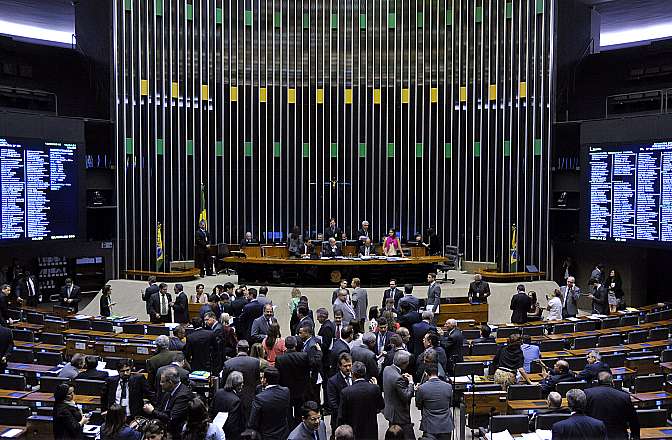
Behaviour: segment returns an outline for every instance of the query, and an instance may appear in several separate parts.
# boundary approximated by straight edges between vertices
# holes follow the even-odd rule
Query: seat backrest
[[[148,325],[147,328],[147,334],[150,335],[163,335],[170,336],[170,331],[168,327],[162,326],[158,326]]]
[[[82,341],[87,341],[87,343],[90,339],[90,337],[86,335],[70,334],[68,334],[66,339],[70,339]]]
[[[490,432],[502,432],[507,430],[512,434],[529,433],[529,420],[527,415],[497,415],[490,418]]]
[[[535,429],[544,430],[551,430],[554,423],[567,419],[571,414],[538,414],[536,420]]]
[[[24,363],[30,364],[34,363],[34,354],[32,350],[21,349],[13,348],[8,357],[9,362]]]
[[[480,330],[476,329],[465,329],[467,330],[462,330],[462,334],[464,339],[466,340],[470,340],[475,339],[480,337]]]
[[[23,311],[20,309],[15,309],[9,308],[8,311],[8,318],[10,318],[17,321],[22,319]]]
[[[521,384],[519,385],[510,385],[507,390],[507,400],[532,400],[541,398],[541,385],[535,385]]]
[[[74,390],[76,395],[100,396],[104,386],[105,386],[105,381],[101,380],[75,379],[74,384]]]
[[[585,331],[589,331],[596,330],[598,325],[598,321],[592,320],[587,320],[589,321],[584,321],[576,322],[575,326],[575,330],[576,332]]]
[[[499,348],[498,344],[494,343],[476,343],[478,344],[473,344],[471,350],[471,354],[475,356],[478,355],[492,355],[496,354]]]
[[[122,329],[123,333],[136,334],[145,334],[145,326],[142,324],[122,324]]]
[[[668,329],[663,327],[664,328],[655,328],[650,330],[649,333],[649,339],[650,341],[667,339],[669,336],[669,331]]]
[[[575,327],[575,323],[562,323],[558,324],[553,325],[553,334],[570,333],[574,332]]]
[[[543,352],[556,351],[560,351],[564,349],[566,342],[564,339],[552,340],[544,340],[540,342],[540,351]]]
[[[647,428],[667,426],[667,409],[640,409],[636,411],[639,422],[641,428]]]
[[[522,333],[523,335],[536,336],[542,336],[544,333],[544,327],[542,326],[533,326],[529,327],[523,327],[522,329]]]
[[[513,334],[519,334],[521,333],[521,329],[517,327],[499,327],[496,331],[496,337],[499,338],[507,338]]]
[[[109,332],[114,332],[113,323],[108,321],[93,320],[92,322],[91,320],[91,329],[94,331]]]
[[[621,317],[621,321],[620,325],[623,326],[629,326],[636,325],[639,323],[639,319],[638,315],[634,314],[630,315],[628,315]]]
[[[661,362],[668,362],[672,361],[672,350],[663,350],[661,353]]]
[[[27,322],[33,324],[40,325],[44,325],[45,315],[41,313],[37,313],[29,312],[27,314]]]
[[[68,325],[70,329],[89,330],[91,329],[91,321],[87,319],[82,319],[80,320],[76,319],[72,319],[68,321]]]
[[[26,390],[26,378],[20,375],[6,374],[0,374],[0,388],[9,390],[13,390],[22,391]]]
[[[661,313],[659,312],[651,312],[646,315],[646,322],[653,322],[660,321],[661,319]]]
[[[561,396],[565,397],[567,392],[572,389],[578,389],[585,390],[589,384],[584,381],[574,381],[570,382],[561,382],[556,385],[556,390]]]
[[[607,364],[611,368],[615,368],[624,367],[626,357],[626,353],[613,353],[609,354],[605,354],[601,355],[601,361]]]
[[[501,385],[497,384],[476,384],[473,389],[474,392],[496,391],[502,392],[502,388]]]
[[[34,333],[32,330],[24,329],[12,329],[12,333],[13,339],[17,341],[34,342]]]
[[[568,362],[570,370],[573,371],[580,371],[584,369],[587,363],[587,361],[586,357],[581,356],[577,356],[575,357],[569,357],[561,358],[564,360]]]
[[[598,341],[598,347],[602,347],[617,346],[622,344],[622,338],[620,334],[615,334],[611,335],[605,335],[599,336]]]
[[[36,364],[55,366],[60,365],[63,361],[63,355],[59,352],[51,352],[46,351],[42,352],[36,352]]]
[[[483,375],[485,367],[484,362],[461,362],[455,364],[454,370],[455,376]]]
[[[39,391],[44,392],[53,393],[59,384],[69,382],[70,378],[47,376],[41,376],[39,380]]]
[[[46,344],[61,345],[65,345],[64,335],[56,333],[41,333],[39,336],[40,342]]]
[[[104,360],[106,364],[105,368],[109,370],[116,370],[118,364],[120,360],[125,358],[117,357],[105,357]]]
[[[660,313],[661,320],[667,320],[672,319],[672,309],[668,309],[670,308],[663,310]]]
[[[635,393],[649,392],[654,391],[658,391],[663,389],[663,385],[665,381],[665,376],[661,375],[653,374],[655,375],[639,376],[635,377],[633,384]]]
[[[595,348],[597,345],[598,337],[594,336],[589,336],[587,337],[580,337],[574,339],[574,349],[580,349]]]
[[[648,339],[649,333],[647,330],[640,330],[638,331],[628,332],[627,337],[628,344],[632,344],[645,342]]]
[[[621,318],[619,317],[615,317],[611,318],[607,318],[602,320],[601,323],[601,328],[604,329],[619,327],[621,324]]]
[[[27,420],[31,413],[31,408],[27,406],[0,405],[0,425],[7,425],[26,426]]]
[[[626,358],[624,366],[631,369],[636,370],[638,375],[645,375],[659,372],[660,368],[658,363],[659,357],[653,354],[649,355],[642,356],[632,357],[630,353]]]

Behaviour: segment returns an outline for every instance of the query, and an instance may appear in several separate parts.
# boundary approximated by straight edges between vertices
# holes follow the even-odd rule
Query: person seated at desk
[[[247,246],[254,245],[259,245],[258,241],[254,239],[251,232],[246,232],[244,238],[241,240],[240,245],[241,249]]]
[[[369,222],[365,220],[361,222],[361,227],[357,232],[357,238],[359,241],[359,247],[363,246],[366,240],[367,239],[372,240],[372,236],[369,227]]]
[[[288,249],[288,255],[291,257],[299,257],[303,254],[304,246],[304,242],[298,226],[295,226],[289,236]]]
[[[556,385],[561,382],[571,382],[576,380],[575,374],[570,371],[568,362],[564,360],[557,360],[553,369],[550,373],[543,363],[542,364],[543,371],[542,372],[543,379],[540,383],[543,396],[555,390]]]
[[[591,383],[598,378],[598,374],[603,371],[610,372],[609,366],[605,363],[601,361],[601,355],[596,350],[592,350],[586,355],[587,364],[582,371],[577,374],[577,380],[583,380],[590,384]]]
[[[385,256],[403,256],[403,252],[401,248],[400,242],[396,235],[396,231],[394,228],[390,228],[387,236],[384,242],[383,249]]]
[[[441,255],[441,244],[438,236],[432,227],[428,227],[423,238],[423,244],[427,247],[429,255]]]
[[[332,258],[334,258],[338,256],[342,256],[342,250],[340,244],[341,243],[337,243],[335,238],[331,237],[328,242],[326,246],[325,245],[321,256]]]
[[[570,409],[562,407],[562,395],[554,391],[550,392],[547,398],[547,408],[537,411],[535,411],[530,419],[530,431],[533,432],[535,431],[536,421],[537,415],[556,414],[570,414]]]
[[[480,337],[475,339],[471,341],[471,344],[490,343],[495,343],[496,341],[495,337],[491,336],[492,329],[486,324],[480,326],[479,331],[480,329]]]
[[[85,358],[85,371],[79,373],[75,378],[76,379],[102,380],[106,380],[109,375],[106,371],[97,370],[98,362],[97,356],[91,355],[87,355]]]
[[[88,423],[89,418],[83,415],[81,411],[74,402],[74,388],[70,384],[62,383],[57,386],[54,392],[53,423],[53,438],[56,440],[69,440],[82,438],[83,434],[83,426]]]
[[[374,246],[373,246],[370,238],[366,238],[363,245],[359,247],[359,253],[360,257],[365,256],[374,256],[376,255]]]
[[[336,240],[343,240],[343,233],[341,229],[336,226],[336,222],[335,218],[330,218],[329,222],[329,226],[325,230],[323,236],[323,240],[330,240],[332,237]]]
[[[304,243],[302,255],[301,256],[305,258],[318,259],[319,257],[316,246],[315,245],[312,241],[305,241]]]

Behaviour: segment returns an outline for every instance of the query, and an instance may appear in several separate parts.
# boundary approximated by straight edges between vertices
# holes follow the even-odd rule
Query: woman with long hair
[[[70,440],[83,438],[83,426],[88,422],[89,418],[83,415],[74,400],[74,388],[65,382],[57,386],[54,393],[53,422],[53,432],[55,440]]]
[[[126,408],[118,404],[113,404],[108,408],[104,424],[101,427],[101,440],[141,440],[142,434],[126,424]]]
[[[225,438],[222,428],[210,422],[207,408],[203,401],[199,398],[195,398],[188,403],[187,414],[187,420],[182,435],[182,440],[224,440]]]
[[[507,345],[500,347],[489,369],[494,372],[494,383],[500,384],[505,392],[509,385],[516,384],[518,373],[527,384],[532,384],[524,369],[524,356],[521,348],[522,342],[521,335],[516,333],[509,336],[507,341]]]
[[[250,355],[251,357],[259,359],[260,368],[260,372],[264,372],[269,365],[269,363],[266,358],[266,354],[263,347],[261,343],[254,343],[250,349]]]
[[[614,269],[612,269],[605,281],[605,285],[608,291],[608,300],[610,311],[610,313],[615,313],[617,309],[621,310],[625,308],[624,296],[624,292],[622,288],[622,282],[619,273]]]
[[[269,365],[274,366],[275,360],[277,356],[283,354],[286,350],[283,337],[281,337],[280,326],[276,320],[269,325],[268,333],[262,342],[262,346],[266,354],[266,358],[269,363]]]
[[[402,251],[399,239],[396,236],[396,230],[393,228],[389,228],[388,235],[385,240],[383,248],[385,256],[403,256],[403,251]]]
[[[530,291],[528,294],[530,298],[531,302],[530,309],[527,314],[528,320],[532,320],[535,321],[540,319],[542,314],[542,310],[537,299],[537,295],[535,291]]]
[[[102,288],[102,294],[100,300],[100,315],[106,317],[111,317],[111,312],[112,306],[116,305],[116,303],[112,302],[111,297],[111,292],[112,290],[111,285],[107,284]]]

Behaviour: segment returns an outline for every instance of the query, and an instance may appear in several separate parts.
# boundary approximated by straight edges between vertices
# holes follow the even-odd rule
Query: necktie
[[[166,296],[167,295],[163,294],[161,296],[161,315],[167,315],[168,313],[166,305]]]
[[[316,431],[313,431],[313,436],[314,440],[319,440],[318,435]]]
[[[69,299],[71,297],[71,293],[72,289],[71,287],[69,288],[68,289],[68,295],[67,295]]]
[[[126,399],[127,395],[127,386],[128,380],[126,379],[122,379],[121,384],[122,387],[121,392],[120,400],[119,404],[123,404],[121,403]]]
[[[341,326],[339,326],[341,325],[337,326],[336,333],[336,338],[339,339],[341,338]]]
[[[29,290],[29,296],[34,296],[34,288],[33,283],[31,278],[28,278],[28,282],[27,282]]]
[[[352,385],[352,383],[351,376],[349,375],[347,376],[346,377],[346,382],[348,386]]]

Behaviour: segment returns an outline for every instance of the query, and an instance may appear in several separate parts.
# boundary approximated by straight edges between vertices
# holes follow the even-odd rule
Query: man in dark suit
[[[12,321],[9,317],[8,306],[8,301],[11,295],[11,286],[8,284],[2,284],[0,287],[0,325],[5,326]]]
[[[422,341],[426,333],[430,331],[430,330],[436,332],[436,326],[431,323],[433,316],[432,312],[427,310],[422,312],[422,321],[412,326],[411,331],[410,348],[412,353],[417,357],[424,349]]]
[[[323,236],[324,240],[330,241],[331,238],[334,238],[336,240],[342,240],[342,230],[336,226],[336,222],[335,218],[330,218],[329,222],[329,226],[325,230]]]
[[[357,231],[357,235],[356,237],[359,242],[360,247],[365,245],[367,240],[369,240],[369,245],[373,241],[373,237],[369,227],[369,222],[365,220],[361,224],[361,228]]]
[[[587,363],[583,370],[577,374],[576,379],[579,380],[583,380],[590,384],[597,379],[599,373],[602,371],[610,372],[609,366],[605,363],[601,361],[601,355],[596,350],[592,350],[586,355]]]
[[[183,290],[182,284],[175,284],[174,289],[175,297],[175,301],[173,305],[174,318],[174,322],[183,324],[187,324],[189,321],[188,298],[186,294]]]
[[[592,287],[592,292],[589,296],[590,299],[592,299],[592,312],[595,314],[609,315],[608,292],[607,288],[601,284],[599,280],[595,279],[591,279],[589,283]]]
[[[331,415],[331,430],[333,433],[340,423],[338,419],[341,395],[341,391],[348,386],[352,384],[351,369],[353,364],[352,357],[347,353],[342,353],[338,358],[339,371],[328,379],[326,399]]]
[[[275,321],[273,305],[269,303],[263,306],[263,315],[259,317],[254,320],[251,327],[250,342],[255,343],[259,342],[260,343],[265,339],[268,333],[271,323]]]
[[[320,387],[317,383],[319,373],[323,370],[322,365],[322,355],[320,341],[314,334],[314,327],[310,326],[301,326],[299,329],[299,339],[302,344],[302,351],[307,352],[311,365],[311,371],[309,383],[307,385],[304,400],[312,400],[320,404]]]
[[[395,334],[388,330],[388,323],[386,318],[382,317],[377,320],[378,325],[375,332],[376,340],[376,354],[380,354],[384,351],[387,351],[390,347],[390,338]]]
[[[360,361],[366,366],[367,374],[367,380],[373,377],[378,377],[379,371],[377,362],[376,341],[376,334],[367,331],[362,337],[362,344],[351,347],[350,353],[353,361]]]
[[[329,367],[330,351],[334,341],[335,329],[335,325],[329,318],[329,311],[325,308],[318,308],[316,311],[316,319],[321,325],[317,335],[321,340],[322,364],[322,369],[321,376],[325,378],[329,377]],[[323,380],[322,384],[323,392],[326,396],[327,386],[326,381]]]
[[[603,371],[597,374],[598,386],[586,389],[585,391],[586,399],[586,414],[603,422],[606,428],[607,438],[628,440],[628,427],[630,431],[630,438],[636,439],[640,438],[640,424],[632,402],[629,393],[618,390],[613,387],[613,381],[610,372]]]
[[[203,277],[211,272],[209,261],[209,254],[208,250],[209,238],[209,234],[206,228],[206,221],[202,219],[199,223],[199,227],[196,231],[195,238],[195,267],[200,268],[200,276]]]
[[[151,275],[148,279],[148,286],[144,290],[142,294],[142,300],[145,301],[146,311],[149,316],[151,321],[151,315],[150,302],[153,295],[159,292],[159,287],[156,283],[156,277]]]
[[[164,283],[159,283],[159,292],[153,294],[150,300],[150,321],[153,323],[168,323],[172,322],[172,314],[171,310],[172,302],[172,296],[167,290],[167,285]]]
[[[213,357],[217,352],[217,345],[215,336],[212,330],[204,328],[200,317],[194,317],[191,321],[194,330],[187,336],[185,346],[183,350],[186,359],[192,367],[194,371],[206,371],[211,372],[213,364]]]
[[[346,279],[341,279],[339,286],[332,291],[332,295],[331,304],[332,304],[336,301],[338,294],[340,290],[345,290],[347,293],[347,297],[350,302],[352,299],[350,292],[348,288],[348,280]]]
[[[275,365],[279,372],[280,376],[280,385],[288,388],[290,392],[290,399],[293,410],[294,426],[301,422],[301,413],[300,408],[304,401],[304,396],[307,385],[310,379],[311,362],[308,353],[301,351],[297,351],[297,338],[294,336],[288,336],[285,341],[286,352],[276,357]]]
[[[260,364],[258,359],[249,356],[249,343],[245,340],[240,340],[237,345],[237,356],[227,360],[224,364],[221,376],[222,381],[226,381],[230,373],[234,371],[238,371],[242,373],[244,378],[244,384],[239,394],[242,407],[243,414],[249,414],[254,397],[256,388],[260,382]]]
[[[22,305],[27,305],[35,308],[41,300],[41,296],[36,276],[32,275],[30,271],[26,270],[20,277],[18,280],[16,291],[18,302]]]
[[[366,380],[367,373],[365,364],[359,362],[354,362],[351,369],[353,381],[351,385],[341,390],[338,425],[346,424],[351,426],[354,432],[355,438],[362,439],[378,439],[378,430],[377,415],[385,406],[381,391],[374,377],[369,381]]]
[[[440,307],[441,297],[441,290],[440,286],[436,281],[436,273],[431,272],[427,276],[427,282],[429,283],[427,296],[426,309],[431,310],[434,314],[434,319],[438,318],[439,311]]]
[[[238,318],[242,312],[244,307],[248,302],[247,298],[245,296],[244,291],[241,287],[235,290],[235,298],[231,304],[232,309],[234,318]]]
[[[120,359],[117,366],[118,375],[107,379],[101,398],[101,403],[104,411],[114,404],[118,404],[126,408],[126,414],[127,418],[142,415],[143,405],[143,398],[153,402],[155,398],[155,394],[150,385],[142,374],[131,374],[132,366],[132,361],[129,359]]]
[[[287,440],[327,440],[326,431],[326,426],[321,417],[319,405],[313,401],[306,401],[301,409],[302,415],[302,423],[295,427],[289,435]]]
[[[64,307],[68,307],[72,309],[74,313],[78,313],[78,305],[81,300],[81,294],[80,287],[74,284],[72,278],[66,278],[64,286],[60,290],[60,305]]]
[[[309,326],[314,328],[315,326],[314,320],[310,317],[311,312],[306,304],[299,303],[296,309],[296,312],[298,320],[296,327],[295,335],[298,336],[300,328]]]
[[[181,381],[184,384],[190,386],[190,381],[189,376],[190,372],[185,368],[187,364],[184,354],[180,351],[174,353],[174,357],[172,362],[166,365],[159,367],[156,371],[156,378],[154,383],[149,384],[153,386],[157,393],[161,392],[160,382],[160,378],[163,372],[171,367],[177,371]]]
[[[438,366],[435,364],[428,364],[425,368],[425,372],[428,379],[417,388],[415,399],[416,405],[422,416],[420,425],[420,429],[425,433],[425,437],[440,440],[449,440],[454,427],[451,408],[453,390],[450,384],[439,379],[438,374]]]
[[[101,380],[106,380],[109,375],[106,371],[97,370],[98,362],[97,356],[87,355],[85,358],[85,371],[79,373],[75,378],[76,379]]]
[[[463,346],[464,338],[462,332],[458,327],[456,319],[449,319],[445,321],[444,332],[441,339],[441,346],[444,348],[447,360],[446,369],[447,374],[452,375],[455,364],[463,361]]]
[[[254,320],[263,315],[263,306],[257,299],[257,294],[256,290],[250,290],[249,292],[250,300],[243,308],[242,312],[239,317],[235,320],[233,325],[236,329],[236,333],[239,339],[248,339],[251,335],[251,328]]]
[[[233,371],[228,377],[225,385],[216,392],[213,398],[210,410],[210,416],[212,421],[220,412],[226,412],[228,415],[223,427],[225,438],[233,439],[237,439],[245,429],[247,423],[246,420],[247,414],[242,413],[241,401],[239,395],[243,386],[243,375],[238,371]]]
[[[495,343],[496,341],[495,337],[491,336],[491,328],[486,324],[484,324],[479,327],[480,333],[480,337],[472,340],[470,344],[491,343]]]
[[[13,335],[10,329],[4,326],[0,326],[0,371],[4,371],[6,367],[7,363],[7,357],[13,348],[14,345],[13,340]]]
[[[327,373],[325,377],[330,377],[338,372],[338,359],[341,353],[350,353],[350,349],[349,344],[352,340],[353,336],[353,328],[349,325],[342,328],[341,333],[341,338],[334,338],[327,362]]]
[[[402,298],[399,303],[399,312],[398,316],[397,321],[400,327],[403,327],[409,330],[409,333],[414,324],[421,322],[422,318],[419,312],[412,308],[412,305],[408,302],[404,302]]]
[[[556,385],[561,382],[570,382],[576,380],[575,374],[571,372],[567,361],[559,360],[555,362],[553,370],[550,372],[544,370],[542,373],[543,378],[540,383],[543,396],[547,395],[550,392],[555,390]]]
[[[525,293],[525,288],[521,283],[517,287],[517,292],[512,298],[510,304],[510,311],[512,309],[511,322],[517,324],[522,324],[527,322],[527,313],[529,312],[531,305],[531,300],[529,296]]]
[[[178,353],[182,354],[182,352],[169,350],[170,342],[169,337],[165,335],[160,335],[154,342],[156,349],[156,354],[145,361],[148,374],[148,382],[151,384],[158,382],[157,371],[162,367],[170,364],[175,360]],[[184,367],[188,370],[192,369],[191,366],[187,363]]]
[[[385,368],[383,372],[383,384],[385,400],[384,415],[390,425],[399,425],[405,434],[406,439],[415,439],[412,420],[410,414],[410,403],[414,393],[413,379],[411,375],[407,373],[401,373],[408,367],[409,361],[409,353],[402,351],[395,353],[394,364]]]
[[[485,281],[482,280],[482,274],[474,274],[474,281],[470,283],[468,294],[469,301],[473,303],[487,303],[487,299],[490,295],[490,291],[489,284]]]
[[[607,438],[605,424],[601,421],[593,418],[589,416],[585,415],[586,403],[586,396],[583,390],[573,389],[567,392],[567,397],[568,405],[573,412],[571,416],[565,420],[554,423],[552,427],[552,436],[553,440],[574,440],[578,439],[603,440]]]
[[[404,284],[404,295],[399,301],[397,305],[397,309],[403,308],[403,304],[408,304],[410,310],[418,311],[420,302],[418,298],[413,295],[413,284]]]
[[[158,419],[166,425],[168,433],[171,435],[173,440],[178,440],[182,438],[182,430],[187,417],[189,402],[193,399],[193,395],[187,386],[183,385],[180,380],[178,373],[175,369],[169,369],[164,371],[160,379],[160,383],[162,391],[155,408],[151,403],[145,404],[143,408],[144,412],[154,418]]]
[[[376,255],[375,250],[375,248],[371,242],[371,238],[366,238],[362,245],[359,248],[359,253],[360,257],[374,256]]]
[[[390,349],[385,353],[385,357],[383,363],[381,367],[381,371],[384,371],[384,368],[390,365],[393,365],[393,361],[395,354],[399,351],[407,351],[407,349],[404,345],[403,339],[399,333],[395,333],[390,339]],[[408,372],[412,372],[415,371],[415,357],[411,354],[409,358],[409,363]],[[438,348],[444,351],[439,346]],[[445,352],[444,355],[445,358]]]
[[[391,279],[389,283],[389,288],[384,291],[381,304],[381,310],[385,309],[385,305],[386,301],[390,298],[394,299],[394,305],[395,309],[397,309],[399,301],[404,295],[402,291],[396,287],[396,279]]]
[[[334,258],[338,256],[342,256],[342,251],[340,243],[337,242],[335,238],[331,237],[333,238],[329,238],[328,242],[323,249],[321,256],[326,257]]]
[[[290,392],[288,388],[279,385],[279,371],[274,367],[266,367],[262,381],[262,385],[265,389],[255,397],[252,403],[248,427],[258,432],[264,440],[285,440],[289,434],[288,417],[290,409]]]

